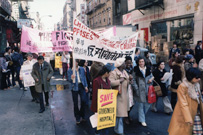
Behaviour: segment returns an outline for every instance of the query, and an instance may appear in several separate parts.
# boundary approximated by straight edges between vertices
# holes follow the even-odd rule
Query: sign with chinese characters
[[[98,115],[98,119],[97,130],[108,128],[110,127],[114,127],[116,123],[116,116],[117,102],[117,98],[118,90],[113,90],[99,89],[98,92],[98,100],[97,102],[98,106],[97,111]]]
[[[86,20],[85,8],[85,4],[80,4],[81,10],[80,14],[81,20],[82,23],[85,24],[86,24],[85,20]]]
[[[74,50],[73,48],[74,58],[77,59],[82,59],[96,61],[102,62],[113,63],[115,62],[117,58],[125,58],[126,56],[130,56],[134,59],[134,54],[137,42],[138,37],[138,33],[133,34],[133,35],[126,39],[120,41],[116,41],[110,40],[98,34],[86,26],[81,22],[77,19],[74,20],[73,37],[73,44]]]

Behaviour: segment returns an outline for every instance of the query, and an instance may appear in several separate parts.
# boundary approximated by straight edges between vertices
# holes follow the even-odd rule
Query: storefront
[[[199,0],[194,1],[192,0],[163,0],[161,5],[160,3],[155,5],[152,4],[147,6],[141,6],[143,8],[137,7],[129,13],[124,16],[129,16],[129,14],[131,19],[130,23],[126,23],[123,19],[125,25],[129,25],[136,26],[140,30],[144,30],[145,34],[145,41],[151,45],[151,48],[155,53],[167,56],[169,52],[169,49],[173,46],[173,42],[177,42],[182,50],[187,45],[191,45],[191,48],[194,48],[198,40],[202,40],[202,36],[203,14],[203,1]],[[139,0],[135,0],[135,3]]]

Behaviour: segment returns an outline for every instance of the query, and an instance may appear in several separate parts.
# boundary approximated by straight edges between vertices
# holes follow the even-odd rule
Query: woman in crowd
[[[172,52],[172,56],[169,60],[169,65],[171,69],[174,64],[176,59],[179,55],[179,53],[178,52],[174,52],[173,54]]]
[[[127,91],[129,82],[129,78],[128,74],[125,70],[126,67],[125,62],[125,58],[118,58],[115,63],[116,70],[110,72],[110,76],[109,79],[111,82],[111,84],[112,88],[117,89],[118,89],[117,104],[117,110],[116,121],[116,125],[114,129],[115,133],[120,134],[124,134],[124,130],[123,119],[124,117],[128,117],[128,109],[129,111],[128,104],[128,95]]]
[[[149,56],[149,52],[148,51],[144,53],[146,64],[145,62],[146,67],[150,68],[151,70],[152,68],[152,64]]]
[[[194,56],[190,54],[189,54],[185,56],[185,59],[184,68],[186,72],[189,68],[193,67],[197,67],[197,64],[195,62]]]
[[[7,72],[7,66],[6,59],[3,52],[1,52],[0,55],[0,60],[1,74],[2,75],[1,78],[1,89],[4,90],[8,89],[8,86],[6,78],[8,70]]]
[[[168,90],[166,86],[166,83],[162,83],[163,79],[164,81],[163,77],[166,72],[165,67],[165,63],[162,61],[160,61],[157,65],[157,67],[153,73],[154,79],[155,81],[153,82],[157,81],[156,82],[155,84],[154,82],[154,86],[158,85],[156,84],[157,82],[159,86],[160,85],[162,93],[162,97],[164,106],[164,111],[166,114],[170,114],[173,111],[170,101],[168,97]],[[157,112],[157,107],[156,109],[157,103],[157,102],[155,103],[153,103],[152,106],[152,111]],[[158,97],[157,96],[157,101],[158,101]]]
[[[182,79],[183,80],[185,76],[184,63],[184,56],[178,56],[176,60],[175,59],[175,63],[172,68],[173,69],[173,73],[171,85],[171,104],[173,109],[174,109],[177,101],[177,90],[178,86],[182,83]]]
[[[67,78],[66,79],[68,78],[67,74],[68,68],[68,66],[70,62],[70,54],[66,51],[64,52],[63,52],[61,60],[62,60],[63,74],[63,79]]]
[[[12,48],[8,47],[7,46],[5,56],[6,60],[8,63],[8,67],[7,67],[9,71],[7,73],[7,77],[6,78],[8,83],[8,87],[12,86],[11,85],[10,78],[10,73],[12,73],[12,85],[15,86],[14,74],[14,70],[13,63],[11,56],[11,49]]]
[[[93,80],[92,96],[92,98],[91,111],[95,113],[97,112],[97,103],[98,89],[109,89],[111,88],[111,84],[109,78],[108,80],[110,70],[105,66],[103,66],[101,71],[100,72],[98,77]],[[108,134],[108,129],[105,129],[101,131],[97,131],[97,129],[95,133],[98,134],[100,133],[106,135]]]
[[[196,113],[197,115],[198,109],[198,103],[200,102],[198,99],[200,91],[199,83],[198,83],[200,80],[200,71],[196,68],[190,68],[186,73],[186,77],[183,81],[178,88],[177,92],[178,98],[177,104],[174,110],[174,112],[172,116],[168,131],[169,133],[169,135],[192,135],[194,120]]]
[[[133,107],[134,104],[133,93],[131,84],[133,83],[132,79],[133,81],[133,73],[132,58],[129,56],[127,56],[125,61],[126,67],[126,69],[125,69],[129,76],[129,82],[130,80],[128,88],[129,103],[129,108],[130,110],[128,112],[128,119],[127,116],[124,120],[124,121],[126,124],[130,124],[131,119],[130,118],[130,112]]]
[[[134,83],[132,85],[134,90],[136,94],[136,100],[138,103],[138,119],[142,126],[147,126],[145,118],[145,116],[149,109],[151,104],[149,104],[147,99],[148,91],[148,87],[153,84],[152,83],[154,79],[154,78],[151,72],[150,68],[146,67],[144,58],[140,57],[137,62],[137,66],[134,69],[135,75],[133,77]]]
[[[90,72],[87,61],[83,60],[80,60],[79,65],[79,66],[84,68],[85,72],[86,79],[88,87],[89,90],[90,88]],[[90,92],[86,93],[86,103],[87,107],[89,104],[88,100],[89,102],[89,93]]]

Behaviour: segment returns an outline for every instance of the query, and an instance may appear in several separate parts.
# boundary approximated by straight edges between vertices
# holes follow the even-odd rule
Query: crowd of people
[[[129,114],[135,103],[137,104],[138,116],[138,120],[142,126],[146,127],[147,125],[146,116],[148,111],[158,112],[157,107],[159,102],[151,103],[148,102],[148,96],[149,86],[160,86],[162,94],[162,96],[157,96],[157,102],[161,97],[164,105],[164,112],[168,115],[173,115],[168,129],[169,135],[176,135],[180,134],[189,135],[193,134],[198,135],[202,135],[203,131],[200,123],[200,111],[198,107],[202,99],[203,91],[202,93],[203,83],[203,52],[201,48],[202,42],[198,41],[195,52],[189,47],[182,51],[182,53],[175,43],[170,51],[169,60],[169,67],[172,71],[173,75],[164,82],[164,76],[169,70],[165,68],[166,61],[158,61],[157,65],[153,65],[149,56],[149,52],[145,52],[144,56],[140,56],[140,50],[137,48],[135,52],[134,62],[130,56],[126,56],[126,58],[118,58],[114,64],[108,63],[106,65],[100,62],[95,61],[89,66],[89,62],[84,60],[76,60],[75,68],[74,70],[71,58],[69,52],[63,52],[62,57],[63,75],[63,79],[67,79],[71,84],[71,88],[74,110],[74,115],[76,120],[76,124],[79,124],[83,121],[85,121],[86,109],[89,105],[91,99],[91,105],[90,109],[93,113],[97,113],[97,100],[98,89],[118,89],[117,102],[116,125],[114,128],[115,134],[124,134],[124,124],[130,124],[132,120]],[[25,89],[22,82],[23,78],[21,70],[21,66],[26,65],[32,65],[32,76],[35,81],[35,86],[31,86],[30,89],[33,101],[40,103],[40,109],[39,113],[43,113],[45,109],[43,94],[45,97],[46,106],[49,106],[49,102],[50,80],[53,74],[53,70],[50,64],[44,60],[43,56],[39,55],[37,59],[33,59],[33,54],[29,53],[26,54],[26,61],[24,61],[22,55],[17,47],[12,50],[8,47],[3,53],[0,53],[1,83],[1,89],[5,90],[15,86],[17,80],[19,85],[20,89]],[[95,130],[95,134],[108,134],[108,128],[103,130]],[[79,105],[78,95],[80,98],[80,103]],[[10,83],[10,75],[12,81]]]

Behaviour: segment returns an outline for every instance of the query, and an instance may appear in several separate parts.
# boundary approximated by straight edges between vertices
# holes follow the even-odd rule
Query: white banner
[[[136,33],[128,38],[124,40],[120,41],[114,41],[104,38],[86,26],[77,19],[74,20],[73,37],[73,43],[74,47],[73,51],[75,60],[76,59],[82,59],[96,61],[102,62],[113,63],[115,62],[117,58],[125,58],[126,56],[130,56],[134,59],[134,55],[138,37],[138,33]]]
[[[23,76],[24,87],[34,86],[35,84],[35,82],[31,74],[32,70],[32,66],[30,65],[23,65],[21,68],[21,69]]]

